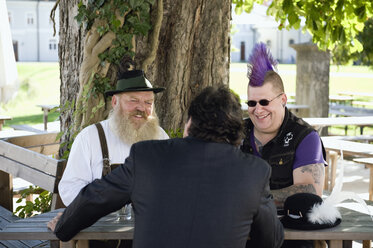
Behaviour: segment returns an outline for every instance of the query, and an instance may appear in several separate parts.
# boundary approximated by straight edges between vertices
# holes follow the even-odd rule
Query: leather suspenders
[[[102,176],[104,176],[109,173],[111,172],[110,162],[109,159],[109,154],[106,139],[106,137],[103,129],[101,123],[96,123],[95,125],[97,128],[99,136],[101,147],[103,158],[103,165]]]

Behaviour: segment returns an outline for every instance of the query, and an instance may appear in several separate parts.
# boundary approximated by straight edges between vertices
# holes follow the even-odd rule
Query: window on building
[[[9,23],[11,26],[12,22],[12,16],[11,12],[8,12],[8,17]]]
[[[271,40],[267,40],[266,43],[267,47],[270,48],[271,48]]]
[[[241,61],[245,61],[245,42],[241,42],[240,49],[240,53],[241,51],[240,55],[240,59]]]
[[[290,45],[294,44],[294,40],[292,39],[289,40],[289,45]]]
[[[34,25],[34,18],[35,20],[34,15],[33,13],[27,13],[27,25]]]
[[[57,41],[54,39],[50,39],[49,42],[49,50],[56,50],[57,48]]]

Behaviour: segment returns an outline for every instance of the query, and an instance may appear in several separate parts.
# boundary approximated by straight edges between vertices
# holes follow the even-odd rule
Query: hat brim
[[[337,218],[335,222],[334,223],[320,224],[314,224],[310,222],[307,221],[307,222],[302,219],[294,219],[286,215],[281,220],[282,223],[285,228],[301,230],[314,230],[330,228],[334,227],[340,224],[341,222],[341,218]]]
[[[106,97],[115,95],[116,94],[127,92],[131,92],[148,91],[153,91],[154,93],[158,93],[163,91],[166,89],[162,87],[157,87],[159,88],[130,88],[122,90],[116,90],[106,91],[105,94]]]

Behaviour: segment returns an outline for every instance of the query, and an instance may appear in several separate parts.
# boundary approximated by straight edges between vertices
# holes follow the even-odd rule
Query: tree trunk
[[[229,84],[230,38],[231,1],[227,0],[216,0],[212,1],[202,0],[198,1],[170,0],[163,0],[163,19],[159,39],[159,45],[154,62],[148,68],[146,75],[153,84],[166,87],[165,91],[157,96],[156,103],[156,108],[160,121],[162,127],[169,130],[183,129],[188,107],[192,98],[200,92],[204,87],[216,84]],[[136,58],[141,58],[143,49],[138,42]]]
[[[136,37],[136,52],[135,61],[138,69],[144,69],[149,80],[156,86],[163,86],[168,89],[158,95],[155,103],[161,126],[167,130],[173,130],[182,129],[186,115],[186,111],[192,98],[205,87],[215,84],[223,84],[228,85],[229,81],[231,0],[216,0],[212,1],[202,0],[185,1],[181,0],[158,0],[153,7],[151,13],[152,25],[161,20],[160,30],[154,60],[150,62],[149,66],[143,66],[144,60],[150,56],[153,29],[147,37]],[[82,82],[79,81],[81,65],[85,63],[83,59],[85,36],[84,29],[80,28],[74,18],[77,14],[77,8],[78,0],[67,1],[62,0],[59,5],[60,11],[60,39],[59,50],[61,81],[61,106],[76,101]],[[65,133],[62,137],[62,143],[71,140],[69,128],[75,124],[73,114],[76,106],[72,108],[61,108],[61,130]],[[115,69],[110,68],[106,76],[115,81]],[[95,117],[95,122],[107,117],[107,110]],[[106,110],[110,109],[110,104],[106,103]],[[163,4],[157,7],[157,3]],[[161,13],[159,7],[163,7]]]
[[[329,83],[330,61],[330,54],[331,53],[319,50],[315,44],[307,43],[302,44],[295,44],[290,46],[297,51],[296,61],[297,66],[296,75],[296,103],[310,106],[309,113],[309,117],[328,117],[329,109]],[[321,133],[322,135],[327,134],[327,130],[325,131]]]
[[[59,48],[60,74],[61,81],[60,92],[60,99],[61,111],[60,116],[61,130],[65,134],[60,138],[63,143],[71,139],[72,133],[68,132],[70,126],[73,125],[73,114],[75,110],[75,106],[70,105],[76,101],[77,95],[79,91],[79,72],[83,57],[83,47],[84,33],[82,28],[80,28],[77,22],[74,18],[77,14],[77,5],[80,0],[62,0],[59,4],[60,15]],[[67,147],[67,143],[60,151],[60,156],[62,156]]]

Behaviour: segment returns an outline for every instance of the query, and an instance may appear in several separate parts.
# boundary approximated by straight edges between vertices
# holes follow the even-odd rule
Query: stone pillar
[[[329,109],[329,82],[330,60],[330,54],[331,53],[319,50],[315,44],[311,43],[305,43],[301,44],[294,44],[290,46],[297,51],[296,60],[296,104],[306,105],[310,106],[309,113],[309,117],[328,117]]]

